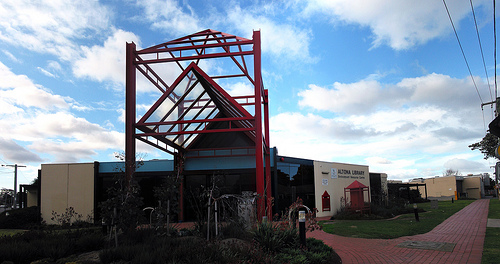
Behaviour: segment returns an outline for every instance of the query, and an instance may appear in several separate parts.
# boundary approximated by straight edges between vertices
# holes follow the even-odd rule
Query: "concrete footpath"
[[[464,263],[481,263],[482,254],[487,222],[489,199],[481,199],[472,203],[447,219],[428,233],[386,240],[380,239],[367,239],[343,237],[326,233],[320,230],[307,233],[307,236],[322,240],[326,244],[332,247],[342,259],[342,263],[361,263],[365,264],[372,263]]]

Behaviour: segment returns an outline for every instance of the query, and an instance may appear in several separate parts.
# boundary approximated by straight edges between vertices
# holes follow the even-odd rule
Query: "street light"
[[[299,236],[301,245],[306,246],[306,233],[305,228],[306,216],[306,212],[304,211],[299,211]]]

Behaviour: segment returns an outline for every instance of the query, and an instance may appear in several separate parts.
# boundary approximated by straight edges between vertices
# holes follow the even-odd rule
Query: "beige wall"
[[[427,188],[427,195],[429,200],[436,199],[440,200],[445,199],[450,199],[455,197],[455,191],[457,191],[456,178],[455,176],[448,176],[444,177],[438,177],[426,179],[423,180],[423,183],[425,183]],[[418,188],[422,196],[425,197],[425,189],[423,186]]]
[[[314,161],[315,198],[315,203],[318,210],[317,217],[332,216],[341,208],[341,200],[344,196],[344,188],[351,184],[356,180],[365,185],[370,187],[369,176],[369,167],[364,165],[358,165],[338,163]],[[330,196],[330,203],[331,211],[322,212],[322,195],[326,190]],[[365,192],[365,201],[369,201],[369,194]],[[337,170],[337,175],[334,175],[336,170],[334,170],[332,175],[332,168]]]
[[[38,195],[37,191],[31,191],[33,192],[27,191],[26,195],[27,199],[26,204],[27,207],[38,206],[38,202],[37,204],[38,199]]]
[[[79,164],[41,164],[41,210],[42,218],[49,224],[55,224],[51,219],[53,211],[60,215],[66,211],[66,208],[73,207],[76,213],[81,214],[84,220],[89,216],[93,217],[94,201],[94,163],[83,163]]]
[[[462,181],[462,192],[467,193],[467,198],[481,199],[482,195],[482,182],[480,177],[458,176],[447,176],[443,177],[438,177],[426,179],[423,181],[427,186],[428,199],[436,199],[441,200],[455,198],[455,191],[457,191],[457,179]],[[426,194],[425,193],[424,187],[419,187],[422,195]]]
[[[462,191],[467,193],[467,198],[481,199],[481,186],[482,182],[480,177],[464,177],[462,188],[463,189]]]

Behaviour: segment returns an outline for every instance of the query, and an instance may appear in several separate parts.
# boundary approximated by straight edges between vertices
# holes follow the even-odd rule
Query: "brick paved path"
[[[431,231],[425,234],[416,235],[387,240],[379,239],[367,239],[343,237],[326,233],[322,231],[315,231],[308,233],[308,237],[313,237],[321,240],[333,248],[342,259],[343,263],[413,263],[466,263],[470,264],[477,263],[481,263],[484,240],[486,229],[489,201],[488,199],[482,199],[472,203],[446,220]],[[414,249],[397,247],[397,245],[406,241],[425,241],[455,243],[456,244],[452,252],[448,252],[424,249]]]

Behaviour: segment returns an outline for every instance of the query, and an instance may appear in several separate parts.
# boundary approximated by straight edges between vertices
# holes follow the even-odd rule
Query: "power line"
[[[496,0],[493,0],[493,12],[494,30],[494,73],[495,73],[494,77],[495,95],[495,101],[496,101],[498,97],[497,88],[497,56],[496,34]],[[498,114],[497,109],[496,107],[495,110],[495,116]]]
[[[450,14],[447,6],[445,0],[443,0],[444,5],[451,23],[453,29],[459,45],[461,51],[463,56],[470,75],[475,88],[479,98],[481,102],[482,105],[483,103],[483,101],[477,87],[476,83],[474,79],[469,65],[467,60],[461,43],[455,27]]]
[[[485,72],[489,89],[491,99],[492,99],[493,102],[493,98],[491,86],[489,80],[489,78],[486,67],[482,45],[478,29],[477,22],[473,5],[472,0],[470,0],[470,3],[474,20],[475,27],[477,35],[478,41],[482,59],[483,65]]]

